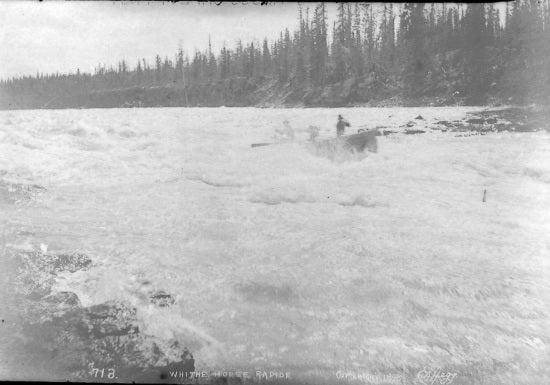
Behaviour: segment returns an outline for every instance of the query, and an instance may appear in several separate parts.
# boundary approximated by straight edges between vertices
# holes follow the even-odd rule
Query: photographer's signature
[[[438,384],[442,385],[451,384],[454,379],[457,375],[457,373],[448,372],[444,372],[440,369],[428,369],[424,367],[423,370],[419,371],[417,375],[418,382],[423,385],[431,385]]]

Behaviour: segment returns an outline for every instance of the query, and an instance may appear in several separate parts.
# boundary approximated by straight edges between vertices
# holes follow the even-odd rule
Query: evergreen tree
[[[485,102],[484,93],[488,85],[487,70],[486,40],[485,23],[485,9],[484,4],[468,4],[465,14],[465,25],[463,50],[464,66],[464,72],[465,92],[468,96],[468,103],[473,104],[481,104]]]
[[[326,11],[324,3],[320,3],[315,7],[311,30],[312,35],[311,42],[311,53],[310,57],[311,77],[312,80],[315,85],[321,85],[325,84],[326,74],[326,66],[328,58],[327,33],[326,21],[327,21]]]
[[[401,23],[402,45],[402,60],[404,64],[402,75],[406,93],[410,97],[416,97],[424,91],[425,83],[425,79],[429,69],[430,64],[425,51],[425,39],[426,21],[424,15],[424,3],[405,3]]]
[[[271,56],[269,48],[267,39],[264,39],[263,43],[262,52],[262,73],[265,77],[266,76],[271,74],[271,66],[272,68],[271,60]]]
[[[161,82],[161,69],[162,63],[160,55],[157,54],[155,60],[155,78],[156,84],[160,84]]]
[[[459,97],[471,104],[484,104],[488,96],[513,97],[516,102],[547,98],[550,75],[550,15],[549,0],[518,0],[501,12],[492,4],[429,5],[406,3],[400,7],[398,19],[393,5],[352,4],[338,4],[329,51],[328,41],[327,12],[323,3],[316,4],[311,13],[299,5],[297,25],[292,33],[287,27],[274,41],[247,42],[237,41],[232,50],[225,46],[215,54],[209,37],[206,51],[196,50],[190,61],[180,47],[172,60],[157,55],[150,66],[145,59],[137,60],[134,69],[128,66],[126,59],[120,60],[113,66],[98,64],[90,74],[77,69],[73,72],[45,74],[39,70],[34,76],[24,76],[0,80],[0,95],[13,95],[21,106],[37,108],[55,106],[44,98],[48,95],[63,95],[61,103],[72,103],[71,95],[83,95],[92,91],[106,92],[120,88],[176,85],[185,89],[243,76],[255,86],[267,81],[299,91],[313,89],[322,93],[325,85],[336,85],[335,90],[345,81],[351,79],[374,90],[374,96],[399,93],[412,100],[438,95],[446,97],[460,90]]]

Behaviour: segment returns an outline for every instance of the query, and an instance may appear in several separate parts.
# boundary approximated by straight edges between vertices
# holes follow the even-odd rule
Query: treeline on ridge
[[[205,51],[196,51],[190,58],[181,48],[173,58],[157,56],[154,64],[140,58],[133,65],[122,59],[116,68],[97,65],[93,74],[78,71],[68,74],[39,74],[0,81],[0,109],[32,108],[68,108],[154,106],[315,106],[384,105],[436,105],[506,103],[522,104],[547,100],[550,92],[550,13],[549,0],[522,0],[507,4],[504,13],[494,4],[430,4],[414,3],[374,5],[366,3],[339,3],[335,22],[329,27],[325,3],[314,4],[313,8],[299,6],[298,25],[292,32],[287,29],[274,41],[246,42],[237,41],[234,48],[223,47],[216,55],[209,45]]]

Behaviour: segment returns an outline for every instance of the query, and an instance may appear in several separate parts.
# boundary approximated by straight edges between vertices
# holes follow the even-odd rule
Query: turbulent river
[[[212,371],[235,370],[277,370],[298,378],[314,373],[339,380],[363,373],[402,375],[402,382],[416,381],[418,370],[439,367],[457,374],[454,383],[540,383],[549,375],[550,265],[550,135],[541,132],[525,133],[503,132],[469,136],[431,128],[438,121],[460,120],[481,108],[443,108],[256,109],[250,108],[199,108],[24,111],[0,111],[0,264],[20,253],[39,255],[83,254],[92,261],[86,269],[58,272],[52,282],[51,293],[74,292],[83,308],[117,300],[135,309],[140,333],[156,341],[176,340],[193,354],[196,370]],[[24,322],[19,298],[6,282],[18,272],[6,271],[1,295],[4,310],[0,339],[0,375],[16,378],[32,378],[35,373],[46,373],[61,359],[23,347],[28,336],[18,325]],[[383,126],[398,133],[379,137],[377,154],[317,154],[307,144],[309,126],[320,127],[320,137],[334,137],[337,114],[342,114],[355,128]],[[170,306],[155,306],[149,298],[156,291],[171,296]],[[426,133],[404,136],[404,125],[411,120]],[[294,140],[281,141],[286,122],[295,132]],[[33,372],[31,356],[46,362],[38,372]],[[277,144],[252,148],[252,142]]]

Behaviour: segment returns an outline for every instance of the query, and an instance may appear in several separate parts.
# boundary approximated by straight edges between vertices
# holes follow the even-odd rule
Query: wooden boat
[[[367,150],[370,152],[377,152],[378,147],[377,142],[378,131],[375,129],[373,130],[363,131],[355,134],[342,136],[336,138],[317,140],[313,142],[318,150],[323,151],[327,151],[348,150],[354,152],[363,152]]]
[[[380,135],[377,129],[367,130],[359,132],[355,134],[342,136],[335,138],[317,140],[317,138],[307,143],[310,145],[313,144],[317,152],[332,152],[344,150],[344,151],[361,152],[367,150],[370,152],[377,152],[377,139],[376,137]],[[259,147],[272,145],[277,143],[253,143],[250,147]]]

